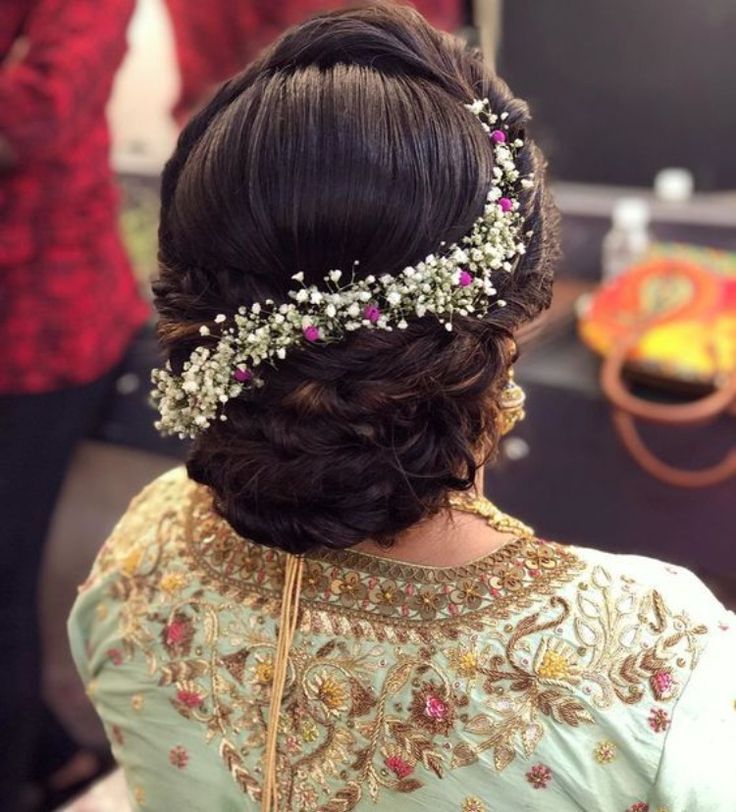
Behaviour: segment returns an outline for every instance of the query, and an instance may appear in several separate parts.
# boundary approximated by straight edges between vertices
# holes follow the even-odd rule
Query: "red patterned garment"
[[[2,0],[0,15],[0,131],[17,159],[13,168],[0,173],[0,393],[35,393],[89,382],[115,366],[133,334],[145,321],[149,310],[140,297],[117,231],[117,194],[109,163],[109,138],[105,109],[114,76],[126,49],[126,31],[135,0]]]
[[[181,94],[173,114],[182,122],[202,104],[214,86],[243,69],[254,56],[286,28],[320,11],[347,6],[346,0],[226,0],[214,0],[204,3],[199,0],[166,0],[172,21],[181,76]],[[460,27],[462,0],[414,0],[412,5],[438,27],[450,31]]]

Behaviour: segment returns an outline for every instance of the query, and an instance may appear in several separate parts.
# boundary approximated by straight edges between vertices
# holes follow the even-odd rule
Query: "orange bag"
[[[587,345],[604,357],[601,373],[601,387],[613,406],[613,422],[622,440],[642,468],[666,482],[683,487],[699,487],[718,483],[736,474],[736,443],[719,464],[697,471],[685,471],[662,462],[645,446],[636,428],[635,419],[672,425],[704,423],[727,411],[736,414],[736,254],[676,244],[655,245],[646,260],[612,282],[602,287],[593,297],[579,321],[580,336]],[[696,400],[673,405],[646,400],[629,392],[623,376],[699,396]]]

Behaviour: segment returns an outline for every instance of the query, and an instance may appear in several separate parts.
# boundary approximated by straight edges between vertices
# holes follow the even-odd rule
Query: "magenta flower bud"
[[[253,378],[252,372],[249,369],[237,367],[233,373],[233,377],[237,382],[242,383],[246,383],[250,382]]]
[[[490,138],[496,143],[505,143],[507,139],[506,133],[503,130],[497,129],[490,133]]]
[[[503,212],[510,212],[513,208],[513,202],[509,198],[503,197],[499,199],[498,203],[500,207]]]
[[[472,284],[473,276],[466,270],[462,270],[459,275],[459,283],[461,287],[466,287]]]
[[[310,342],[314,342],[320,339],[320,333],[319,328],[313,325],[309,325],[303,328],[303,333],[306,340]]]
[[[373,305],[368,305],[364,311],[364,317],[373,324],[376,324],[379,320],[381,316],[381,311],[377,306]]]

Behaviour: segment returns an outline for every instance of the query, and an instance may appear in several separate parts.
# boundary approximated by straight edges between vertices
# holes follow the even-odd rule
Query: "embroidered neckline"
[[[358,551],[323,548],[306,555],[301,598],[304,609],[336,611],[373,622],[419,623],[433,620],[450,622],[487,609],[504,615],[552,592],[557,587],[569,581],[584,566],[571,549],[533,537],[530,528],[502,513],[485,499],[475,499],[463,507],[498,522],[503,521],[506,528],[514,527],[519,535],[495,550],[465,564],[451,567],[434,567],[404,562]],[[186,507],[187,523],[183,542],[190,569],[203,581],[224,595],[238,599],[257,593],[267,598],[278,598],[282,591],[285,553],[244,540],[213,510],[210,490],[201,486],[193,486],[190,502]]]

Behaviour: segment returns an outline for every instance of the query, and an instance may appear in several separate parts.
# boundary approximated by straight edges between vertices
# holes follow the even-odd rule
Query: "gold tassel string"
[[[303,557],[287,554],[278,637],[273,665],[272,689],[263,765],[264,771],[261,805],[261,812],[278,812],[278,794],[276,774],[277,743],[279,716],[288,669],[289,652],[298,621],[300,591],[303,572]]]

